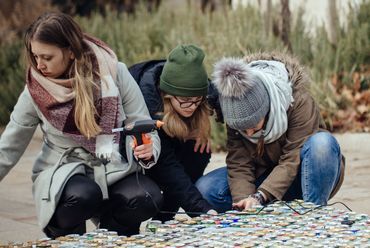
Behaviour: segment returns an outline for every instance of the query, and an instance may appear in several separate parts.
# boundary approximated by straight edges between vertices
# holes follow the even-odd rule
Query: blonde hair
[[[45,13],[38,18],[35,22],[30,25],[26,32],[25,37],[26,55],[29,62],[32,67],[37,71],[37,64],[31,49],[31,41],[37,41],[56,46],[62,49],[70,49],[74,55],[75,59],[70,68],[68,76],[74,76],[72,87],[75,92],[74,120],[77,127],[81,134],[88,138],[97,136],[102,130],[96,121],[97,111],[94,102],[94,87],[98,87],[94,81],[92,62],[89,56],[90,51],[87,45],[84,41],[85,36],[76,22],[68,15],[61,13]]]
[[[96,137],[102,130],[95,120],[95,116],[98,116],[98,113],[94,104],[94,87],[98,87],[93,79],[92,64],[88,56],[82,56],[81,60],[76,60],[74,64],[74,79],[73,88],[76,94],[75,99],[75,106],[74,117],[75,123],[80,132],[87,138]]]
[[[211,111],[206,101],[202,102],[197,108],[191,117],[185,118],[179,115],[173,107],[171,103],[171,96],[167,95],[162,96],[163,100],[164,110],[163,115],[164,113],[163,121],[165,124],[162,129],[171,137],[174,137],[184,141],[188,138],[192,131],[198,131],[197,137],[199,137],[202,142],[207,142],[210,137],[211,131],[211,125],[209,117],[211,115]]]

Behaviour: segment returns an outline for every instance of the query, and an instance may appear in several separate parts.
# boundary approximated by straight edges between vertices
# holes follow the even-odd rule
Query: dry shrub
[[[35,1],[23,0],[0,0],[0,43],[9,43],[19,38],[30,23],[35,20],[38,16],[47,11],[57,10],[51,6],[49,0],[39,0]]]

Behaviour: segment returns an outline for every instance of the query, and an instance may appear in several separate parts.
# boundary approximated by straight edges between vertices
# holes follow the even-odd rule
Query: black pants
[[[59,202],[53,217],[44,231],[48,237],[54,238],[72,233],[83,234],[86,230],[85,221],[93,217],[97,217],[100,221],[99,228],[105,228],[113,231],[117,231],[119,235],[131,235],[139,233],[139,229],[141,222],[146,220],[157,214],[162,204],[162,195],[158,186],[149,178],[141,174],[131,174],[112,185],[108,187],[109,195],[109,200],[103,201],[102,197],[102,193],[99,187],[93,180],[88,178],[84,175],[75,175],[70,178],[64,188]]]
[[[203,153],[197,152],[195,154],[193,150],[195,145],[195,140],[189,140],[182,145],[181,149],[176,151],[176,157],[184,167],[184,170],[194,184],[203,175],[204,171],[210,160],[211,154],[204,151]],[[159,213],[152,219],[160,220],[163,222],[173,219],[173,218],[180,207],[180,203],[173,198],[173,192],[169,189],[165,187],[161,187],[163,194],[163,206],[160,211],[167,212],[173,212],[171,213]],[[151,178],[156,181],[155,177]],[[157,166],[161,166],[157,162]]]

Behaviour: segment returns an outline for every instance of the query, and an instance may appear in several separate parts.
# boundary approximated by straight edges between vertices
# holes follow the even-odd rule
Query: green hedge
[[[235,11],[229,10],[222,10],[209,14],[203,14],[197,9],[180,8],[175,10],[169,8],[164,4],[156,13],[148,13],[143,8],[138,10],[135,16],[121,15],[110,13],[104,17],[97,13],[88,18],[75,18],[86,32],[92,34],[108,43],[116,52],[120,60],[129,65],[145,60],[152,59],[165,58],[169,51],[177,45],[183,43],[195,43],[204,49],[207,54],[205,64],[210,75],[213,64],[223,56],[242,56],[247,52],[279,50],[284,51],[284,47],[280,39],[271,33],[266,34],[264,27],[264,22],[259,10],[253,7],[241,8]],[[315,97],[323,108],[327,108],[334,113],[339,107],[328,84],[327,79],[333,75],[344,71],[353,72],[361,65],[370,63],[370,23],[370,0],[363,0],[360,5],[352,7],[347,19],[347,27],[341,28],[337,47],[333,47],[328,40],[326,30],[322,27],[317,27],[315,36],[310,36],[306,31],[306,27],[302,17],[303,10],[293,14],[290,38],[292,45],[293,53],[311,70],[313,81],[312,89]],[[17,97],[24,86],[24,69],[22,55],[22,41],[17,41],[10,44],[0,44],[1,53],[0,58],[0,92],[1,96],[0,115],[0,125],[6,124]],[[213,135],[215,146],[222,149],[225,136],[224,127],[216,124],[214,128]],[[273,16],[278,16],[277,8],[274,8]]]
[[[23,46],[23,42],[17,41],[13,43],[1,46],[0,61],[0,102],[1,100],[0,109],[0,126],[7,124],[11,112],[24,85],[24,77],[25,75],[23,53],[22,54]]]

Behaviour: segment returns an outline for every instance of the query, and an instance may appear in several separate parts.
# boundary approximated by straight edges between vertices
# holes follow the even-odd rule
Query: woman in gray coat
[[[17,162],[25,150],[39,124],[42,130],[44,139],[43,146],[32,170],[33,192],[37,210],[39,223],[45,233],[52,238],[72,233],[82,234],[85,230],[85,221],[93,217],[99,223],[99,227],[116,231],[121,235],[129,235],[138,233],[141,222],[155,215],[162,200],[162,195],[157,185],[140,173],[141,169],[136,159],[141,159],[149,168],[157,161],[160,151],[160,143],[157,133],[153,132],[150,136],[152,142],[132,148],[132,137],[122,137],[111,129],[140,120],[150,119],[143,97],[136,83],[123,63],[118,62],[115,54],[106,44],[83,33],[77,24],[70,16],[60,13],[46,13],[38,18],[28,29],[25,36],[25,43],[29,66],[26,77],[26,85],[13,111],[9,122],[0,139],[0,181]],[[119,152],[120,138],[125,138],[127,158],[122,157]]]

